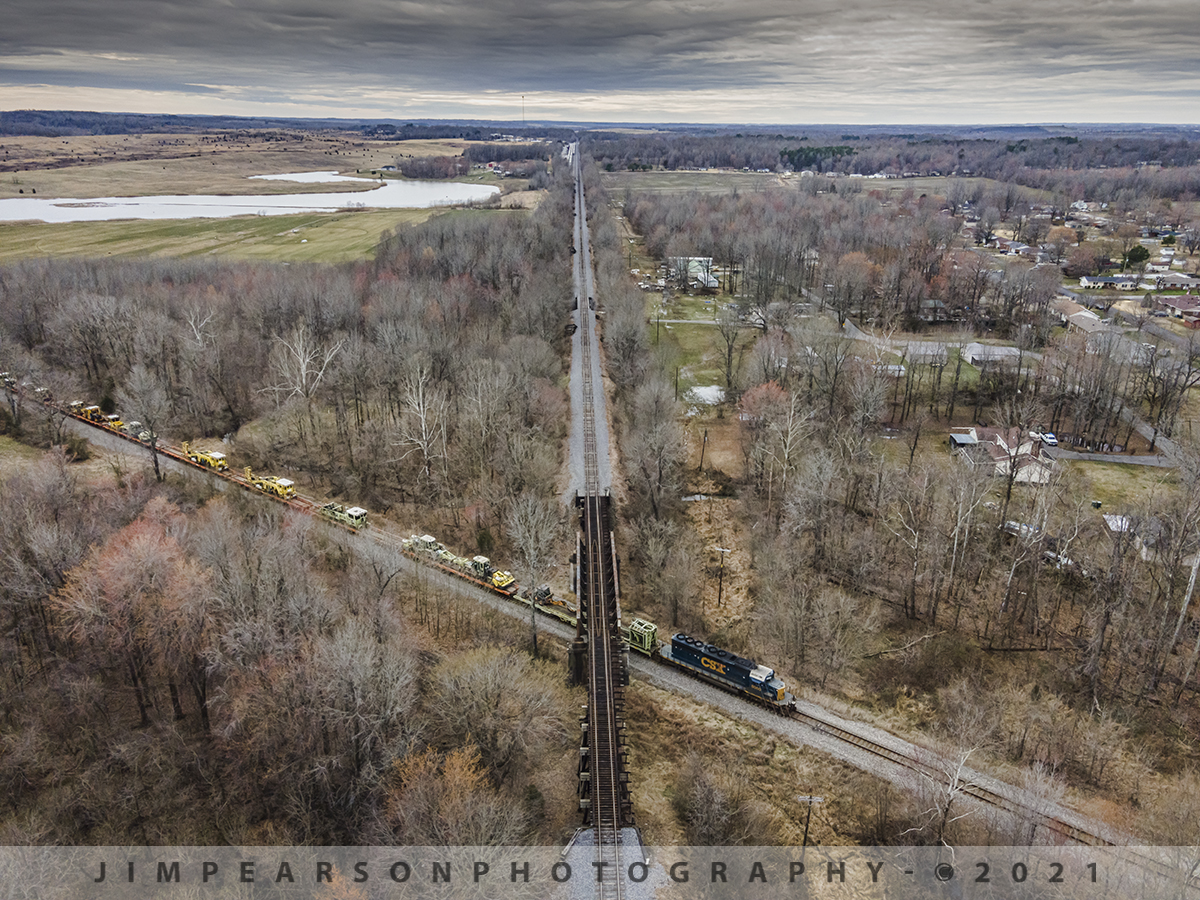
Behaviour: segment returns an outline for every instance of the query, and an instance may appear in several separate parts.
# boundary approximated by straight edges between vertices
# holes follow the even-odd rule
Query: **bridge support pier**
[[[568,676],[570,686],[576,686],[586,683],[587,643],[582,636],[577,636],[571,643],[568,652],[568,661],[569,669]]]

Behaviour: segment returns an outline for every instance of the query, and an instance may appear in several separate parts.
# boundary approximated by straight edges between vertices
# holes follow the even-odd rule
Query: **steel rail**
[[[616,619],[615,570],[610,553],[612,545],[607,497],[602,496],[596,426],[595,386],[592,374],[596,336],[594,311],[584,278],[590,267],[590,252],[583,187],[577,156],[574,167],[576,193],[575,230],[575,284],[579,326],[584,467],[584,491],[581,514],[582,547],[581,572],[584,581],[579,610],[586,618],[588,633],[588,739],[591,798],[590,814],[594,836],[594,863],[598,864],[597,897],[618,900],[624,895],[621,855],[622,828],[625,823],[619,712],[622,698],[618,666],[621,660],[619,634]]]

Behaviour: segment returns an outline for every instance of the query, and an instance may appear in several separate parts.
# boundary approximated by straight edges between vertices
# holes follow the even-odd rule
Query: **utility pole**
[[[824,802],[824,798],[819,796],[798,796],[798,802],[807,803],[807,811],[802,842],[802,847],[806,847],[809,830],[809,823],[811,818],[812,804]]]
[[[720,558],[718,595],[717,602],[718,609],[721,606],[723,589],[723,577],[725,554],[732,552],[731,549],[716,547],[715,549],[722,554]]]

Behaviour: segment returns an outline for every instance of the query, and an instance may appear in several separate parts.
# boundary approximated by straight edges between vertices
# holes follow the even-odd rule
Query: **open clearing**
[[[400,157],[459,155],[471,141],[410,141],[394,142],[358,140],[345,133],[309,133],[248,132],[244,133],[122,135],[54,138],[3,137],[0,143],[0,199],[21,196],[92,198],[110,196],[144,196],[166,194],[254,194],[319,192],[330,189],[326,184],[248,180],[254,175],[335,169],[345,175],[376,170]],[[496,176],[474,173],[464,181],[498,183]],[[371,184],[340,183],[338,190],[369,189]]]
[[[1087,479],[1090,484],[1092,497],[1102,503],[1101,511],[1106,513],[1123,511],[1143,505],[1151,508],[1154,500],[1161,500],[1178,484],[1178,477],[1174,470],[1123,463],[1109,463],[1086,461],[1064,461],[1059,464]]]
[[[782,183],[780,176],[774,174],[737,172],[712,170],[706,171],[664,171],[643,172],[601,172],[602,182],[606,190],[618,200],[626,189],[635,192],[672,193],[694,191],[717,193],[728,193],[734,190],[759,191]]]
[[[86,136],[57,138],[7,136],[0,139],[0,199],[22,196],[94,198],[110,196],[137,197],[170,194],[266,195],[330,191],[330,183],[250,180],[255,175],[334,170],[347,174],[367,174],[402,157],[459,155],[471,142],[460,140],[379,141],[355,139],[355,134],[341,133],[263,131]],[[251,215],[225,219],[129,220],[69,223],[16,223],[0,225],[0,262],[42,257],[225,256],[234,259],[336,263],[369,257],[383,232],[420,223],[445,209],[362,210],[263,217]],[[454,180],[466,183],[504,185],[506,207],[535,207],[541,193],[523,191],[524,179],[502,179],[481,169]],[[372,183],[337,182],[337,191],[370,190]]]
[[[290,216],[246,216],[224,219],[151,220],[53,224],[37,223],[0,225],[0,263],[26,258],[173,256],[221,255],[235,259],[320,262],[334,263],[369,257],[383,231],[420,223],[445,209],[419,209],[367,210],[333,213],[313,213]]]
[[[794,173],[781,174],[773,173],[741,172],[714,169],[699,171],[679,171],[657,170],[646,172],[614,171],[600,173],[606,190],[615,198],[620,198],[626,189],[633,192],[672,193],[700,192],[705,193],[728,193],[732,191],[758,191],[781,187],[799,190],[806,179]],[[839,192],[844,184],[851,190],[878,191],[890,194],[901,194],[910,190],[917,195],[926,194],[944,195],[949,176],[929,176],[887,179],[848,178],[843,176],[836,179]],[[970,177],[952,179],[966,184],[969,192],[978,184],[987,189],[998,184],[991,179]]]

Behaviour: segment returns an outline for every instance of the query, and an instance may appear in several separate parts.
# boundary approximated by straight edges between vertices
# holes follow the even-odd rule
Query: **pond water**
[[[259,195],[174,195],[139,197],[116,197],[85,199],[24,197],[0,200],[0,222],[39,221],[54,223],[135,219],[221,218],[242,215],[281,215],[355,208],[421,208],[484,200],[499,191],[497,187],[450,182],[389,180],[369,191]],[[339,175],[334,172],[308,172],[252,177],[267,180],[286,180],[310,183],[346,181],[371,182],[375,180]]]

